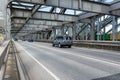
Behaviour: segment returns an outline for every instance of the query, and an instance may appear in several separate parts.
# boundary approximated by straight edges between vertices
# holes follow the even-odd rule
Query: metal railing
[[[4,75],[5,69],[6,64],[9,51],[10,47],[9,49],[9,45],[10,41],[5,41],[0,47],[0,80],[2,80]]]
[[[0,47],[0,70],[2,65],[4,62],[5,56],[6,56],[9,44],[9,41],[7,41],[3,43]]]
[[[120,41],[102,41],[88,40],[73,40],[73,46],[84,47],[93,48],[104,49],[109,50],[120,51]],[[38,40],[38,42],[52,43],[52,40]]]

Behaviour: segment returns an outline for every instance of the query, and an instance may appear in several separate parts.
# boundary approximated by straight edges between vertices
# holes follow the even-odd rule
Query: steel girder
[[[90,25],[87,23],[85,25],[84,23],[82,27],[76,35],[76,38],[80,36],[79,35],[86,27],[86,26]]]
[[[41,20],[30,19],[26,24],[41,25],[54,26],[60,25],[64,23],[65,22],[57,21],[53,21]],[[23,25],[25,21],[25,19],[13,19],[13,23],[11,24],[19,24]]]
[[[37,4],[43,4],[51,6],[60,7],[68,9],[80,10],[88,12],[98,13],[105,14],[111,14],[120,16],[120,14],[112,13],[111,12],[117,9],[117,10],[120,9],[120,5],[119,7],[120,2],[119,1],[114,3],[115,4],[106,4],[92,1],[86,0],[45,0],[47,1],[41,0],[30,0],[32,1],[26,0],[19,0],[19,3],[20,2],[25,2]],[[18,0],[15,0],[17,1],[18,1]]]
[[[120,16],[119,11],[118,11],[115,13],[111,13],[112,11],[120,9],[120,5],[119,7],[120,3],[120,1],[116,2],[112,4],[106,4],[92,1],[84,0],[47,0],[46,3],[46,5],[56,6],[61,7],[72,9],[83,10],[81,11],[92,12],[96,13],[100,14],[98,13],[105,14],[109,14],[116,15]]]
[[[81,14],[79,17],[79,21],[80,20],[93,17],[93,16],[97,16],[99,14],[95,13],[83,13],[85,14]]]
[[[40,13],[35,13],[40,5],[41,4],[49,5],[52,6],[57,7],[61,7],[66,9],[67,8],[77,10],[81,10],[89,12],[92,12],[106,14],[111,14],[118,15],[118,17],[120,13],[120,9],[119,11],[120,7],[118,6],[117,6],[120,2],[109,5],[95,2],[84,0],[46,0],[46,2],[43,1],[45,0],[30,0],[32,1],[26,0],[20,0],[19,1],[26,2],[31,3],[31,2],[38,5],[34,6],[36,7],[32,10],[32,14],[30,11],[30,15],[28,12],[29,15],[26,14],[28,13],[26,13],[20,17],[26,18],[25,24],[30,20],[28,19],[35,18],[33,19],[38,19],[38,17],[39,16],[35,16],[38,15],[39,15],[42,20],[44,20],[44,18],[46,20],[52,20],[51,18],[49,19],[48,18],[46,19],[45,18],[45,17],[42,19],[42,17],[40,16],[49,16],[47,14],[46,12],[46,15],[38,14]],[[59,20],[63,19],[62,20],[64,19],[65,22],[66,19],[70,21],[70,18],[67,19],[65,16],[64,18],[60,16],[61,19]],[[88,14],[88,17],[95,16],[92,14]],[[79,19],[74,19],[76,20],[71,21],[73,22]],[[80,17],[84,18],[85,18],[83,15]],[[58,15],[57,14],[55,14],[56,15],[57,15],[57,19],[58,17],[59,19]],[[52,15],[51,16],[51,12],[49,15],[51,17]],[[66,5],[65,3],[67,2],[68,4]],[[55,20],[55,18],[54,16],[53,20]],[[20,15],[16,16],[19,17],[19,16]],[[15,0],[17,1],[18,1],[18,0]],[[42,13],[44,14],[44,12]],[[53,14],[52,12],[53,16],[54,14]],[[32,15],[33,13],[34,15]],[[96,13],[95,15],[97,15]],[[82,18],[78,18],[80,19]],[[63,14],[62,15],[63,17]]]
[[[50,22],[50,20],[54,21],[58,21],[71,22],[78,20],[78,17],[76,16],[64,15],[51,13],[43,12],[37,12],[33,15],[34,16],[29,18],[33,19],[44,20],[49,20]],[[15,10],[12,16],[14,19],[14,17],[17,18],[25,18],[29,17],[30,14],[31,16],[31,12],[30,11],[26,11],[22,10],[23,11],[19,10]]]
[[[107,33],[106,31],[107,34],[113,30],[111,28]],[[116,27],[117,29],[120,25],[120,24],[117,24]]]
[[[66,8],[80,10],[93,12],[102,13],[108,13],[109,7],[109,5],[96,2],[85,0],[46,0],[46,2],[43,0],[30,0],[32,1],[28,0],[20,0],[18,1],[20,2],[25,2],[39,4],[43,4],[51,6],[61,7]],[[13,1],[17,1],[19,0],[16,0]],[[105,10],[106,8],[106,12]]]

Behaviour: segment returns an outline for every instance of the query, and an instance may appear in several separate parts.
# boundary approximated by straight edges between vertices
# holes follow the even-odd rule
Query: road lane
[[[119,58],[120,54],[120,53],[116,51],[117,52],[113,51],[103,50],[95,49],[83,48],[75,47],[71,47],[73,48],[68,49],[70,48],[56,48],[58,51],[58,49],[64,51],[68,51],[66,52],[73,53],[79,55],[85,55],[86,56],[95,58],[105,60],[116,63],[120,64],[120,56]],[[52,44],[44,43],[38,43],[36,42],[33,44],[42,45],[42,48],[44,45],[45,49],[47,46],[47,48],[51,48],[52,50],[51,45]]]
[[[119,64],[115,64],[108,62],[97,59],[94,59],[90,57],[84,55],[84,56],[80,55],[82,54],[88,53],[86,52],[81,51],[81,49],[75,48],[76,47],[70,49],[66,48],[63,48],[51,47],[51,44],[39,43],[33,43],[23,42],[19,42],[23,47],[26,51],[27,51],[36,59],[43,64],[55,74],[62,80],[89,80],[97,78],[106,76],[115,74],[120,73],[120,66]],[[93,53],[95,51],[89,50],[88,52],[90,53],[89,55]],[[104,54],[104,53],[97,51],[96,55],[95,56],[99,53],[100,54]],[[111,53],[106,53],[106,55],[108,55]],[[117,56],[119,55],[116,52]],[[76,55],[71,55],[74,54]]]

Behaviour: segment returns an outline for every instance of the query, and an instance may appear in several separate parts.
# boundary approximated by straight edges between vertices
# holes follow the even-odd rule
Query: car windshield
[[[56,37],[57,40],[63,40],[65,38],[61,37]]]

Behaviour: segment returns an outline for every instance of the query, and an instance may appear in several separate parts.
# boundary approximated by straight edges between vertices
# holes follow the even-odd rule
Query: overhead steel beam
[[[46,0],[46,2],[45,2],[42,0],[30,0],[32,1],[28,0],[20,0],[18,1],[29,2],[40,4],[44,4],[52,6],[61,7],[65,8],[74,9],[80,10],[93,12],[102,13],[110,13],[108,12],[109,8],[109,5],[105,4],[92,1],[86,0]]]
[[[34,28],[48,28],[50,26],[44,25],[38,24],[40,25],[32,24],[25,24],[25,27],[24,25],[25,29]],[[11,27],[14,29],[22,27],[18,25],[22,25],[20,24],[14,24],[17,26]],[[23,28],[23,29],[24,29],[24,28]]]
[[[104,4],[96,2],[85,0],[47,0],[46,5],[48,5],[60,7],[66,8],[73,9],[81,10],[90,12],[103,13],[109,13],[109,5]]]
[[[30,19],[37,11],[41,5],[35,5],[32,11],[29,12],[29,14],[25,13],[23,13],[22,17],[23,15],[27,17],[24,23],[19,30],[19,32]],[[13,12],[13,14],[14,14],[14,13]]]
[[[24,2],[38,4],[43,4],[51,6],[59,7],[73,9],[77,10],[81,10],[90,12],[101,13],[105,13],[106,14],[107,13],[108,14],[110,9],[109,8],[110,5],[96,2],[87,0],[46,0],[46,2],[43,1],[45,0],[20,0],[16,2]]]
[[[32,18],[44,20],[51,20],[60,21],[71,22],[79,20],[78,19],[78,17],[76,16],[65,15],[59,14],[50,13],[42,12],[37,12],[33,15],[34,16],[30,18]],[[25,17],[25,18],[29,17],[30,14],[31,16],[31,12],[30,11],[26,11],[22,10],[23,11],[19,10],[15,10],[12,16],[15,17]]]
[[[111,15],[112,14],[116,16],[120,17],[120,9],[118,10],[111,11]]]
[[[36,32],[43,32],[52,31],[52,29],[48,29],[50,30],[46,29],[46,30],[40,30]],[[23,30],[20,32],[27,32],[25,33],[31,32],[35,32],[32,30]],[[20,30],[11,30],[11,32],[18,32]]]
[[[110,13],[114,15],[120,16],[120,1],[115,0],[118,2],[113,3],[110,7]]]
[[[37,3],[44,4],[45,2],[45,0],[11,0],[13,1],[17,1],[21,2],[19,1],[26,2],[33,3]]]
[[[40,20],[42,21],[38,20],[29,20],[28,24],[34,24],[38,25],[36,24],[40,25],[38,24],[42,25],[53,26],[62,25],[63,23],[64,22],[52,21]]]
[[[54,26],[61,25],[65,22],[57,21],[53,21],[41,20],[30,19],[26,24],[30,24],[41,25]],[[25,21],[25,19],[13,19],[12,25],[13,24],[22,24],[23,25]]]
[[[24,25],[23,24],[23,28],[24,26],[30,19],[37,11],[39,9],[40,5],[35,5],[35,6],[32,11],[31,13],[30,11],[30,15],[27,15],[30,17],[27,17]]]
[[[110,6],[110,11],[112,11],[120,9],[120,1],[118,1],[114,3]]]
[[[60,22],[53,22],[47,21],[44,23],[38,23],[40,24],[34,23],[28,23],[26,24],[35,25],[40,25],[53,26],[57,26],[63,24]],[[19,26],[20,27],[25,23],[14,23],[13,22],[14,26]]]
[[[85,14],[81,14],[79,17],[79,21],[80,20],[88,18],[99,15],[96,13],[83,13]]]
[[[40,21],[40,23],[43,22],[45,23],[45,21],[58,22],[64,22],[60,20],[58,21],[54,20],[50,20],[42,19],[44,20],[41,19],[31,18],[29,19],[33,22],[31,23],[37,23],[37,25]],[[12,17],[12,22],[15,23],[24,23],[26,18],[27,17]],[[28,22],[29,22],[29,21],[28,20]]]
[[[33,9],[30,17],[34,15],[40,7],[42,5],[35,5],[34,9]]]
[[[91,19],[87,18],[85,19],[80,19],[79,22],[84,23],[91,23]]]
[[[111,12],[115,10],[113,9],[119,9],[120,8],[119,5],[120,4],[119,1],[111,5],[110,4],[106,4],[93,1],[87,0],[46,0],[46,2],[43,1],[45,0],[39,0],[41,1],[37,0],[33,1],[35,0],[28,1],[30,0],[18,0],[20,1],[16,1],[19,2],[33,3],[36,4],[42,4],[50,6],[59,7],[69,9],[80,10],[93,13],[109,14],[116,15],[120,16],[120,14],[115,14]]]
[[[67,22],[69,21],[57,20],[53,20],[47,19],[35,18],[31,17],[33,18],[30,18],[30,20],[35,20],[46,21],[50,21],[63,22]],[[16,19],[26,19],[28,17],[19,17],[15,16],[17,17],[13,16],[11,18],[13,19],[11,20]]]
[[[11,30],[11,33],[19,33],[17,32],[21,33],[25,33],[32,32],[32,29],[31,31],[29,30],[23,30],[19,32],[19,30]]]
[[[22,27],[23,24],[13,24],[13,28],[14,27],[18,26],[19,28]]]
[[[21,24],[25,23],[25,19],[13,18],[12,19],[12,24],[17,23],[23,23]]]
[[[52,27],[52,26],[40,25],[29,24],[25,24],[24,28],[21,29],[25,30],[23,29],[28,29],[32,28],[33,30],[36,29],[34,30],[39,30],[39,27],[41,29],[42,28],[43,29]]]

